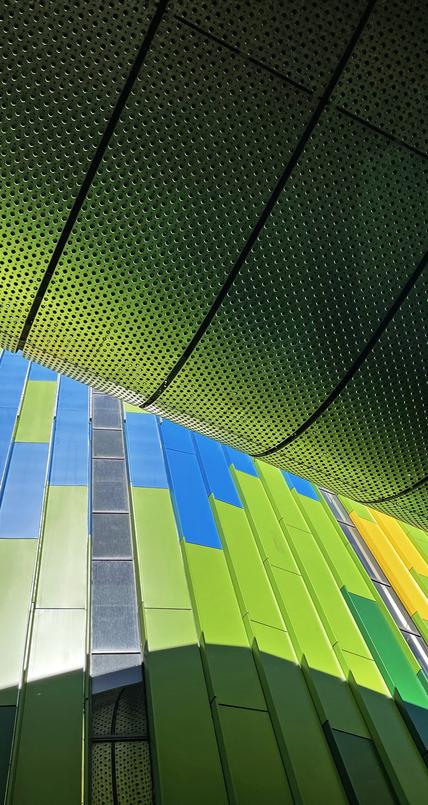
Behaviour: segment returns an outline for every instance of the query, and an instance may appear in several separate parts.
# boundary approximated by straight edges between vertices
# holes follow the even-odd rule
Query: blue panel
[[[28,366],[28,361],[18,354],[13,354],[8,352],[4,352],[0,361],[0,408],[15,408],[16,412],[19,403]]]
[[[29,380],[45,380],[56,381],[57,377],[57,373],[36,363],[32,362],[30,367],[29,376]]]
[[[88,418],[88,388],[87,386],[67,377],[61,376],[60,380],[58,400],[58,411],[69,409],[77,410],[85,412],[86,421]]]
[[[187,542],[217,548],[222,548],[216,527],[196,455],[172,450],[166,450],[172,485],[174,502],[181,535]]]
[[[224,445],[223,447],[228,465],[233,465],[236,469],[252,475],[257,476],[257,472],[252,458],[248,455],[241,452],[234,448]]]
[[[194,437],[199,457],[203,475],[206,481],[208,493],[213,493],[216,499],[236,506],[242,507],[242,505],[229,470],[222,447],[219,443],[205,436],[196,433]]]
[[[89,428],[87,410],[82,411],[64,408],[58,409],[55,423],[52,460],[50,479],[50,485],[64,485],[83,486],[88,484],[89,460]]]
[[[295,488],[297,492],[303,495],[316,500],[320,499],[313,486],[310,482],[298,476],[288,472],[282,471],[285,479],[290,489]]]
[[[155,415],[135,413],[127,413],[125,430],[127,443],[131,485],[138,487],[153,488],[169,488],[166,472],[163,453],[159,435],[157,421]]]
[[[165,448],[191,453],[195,452],[191,431],[178,424],[171,422],[167,420],[163,420],[160,426],[160,434]]]
[[[37,538],[39,534],[49,445],[42,443],[14,443],[3,496],[0,508],[0,538]]]
[[[16,407],[10,408],[1,408],[0,411],[0,482],[3,475],[4,470],[10,446],[16,415]]]

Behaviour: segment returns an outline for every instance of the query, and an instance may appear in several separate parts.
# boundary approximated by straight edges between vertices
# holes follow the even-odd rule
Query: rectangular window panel
[[[96,458],[124,458],[124,453],[123,436],[121,430],[103,429],[93,429],[93,456]]]
[[[93,694],[120,687],[137,683],[142,681],[142,657],[140,652],[135,653],[104,654],[92,654],[91,661],[91,685]]]
[[[129,513],[108,513],[110,514],[94,513],[92,523],[92,541],[93,545],[92,554],[94,559],[101,558],[115,558],[132,559],[132,550]]]
[[[140,650],[135,581],[132,561],[108,560],[94,560],[92,571],[92,652],[135,652]]]
[[[93,459],[93,510],[97,512],[119,511],[128,511],[127,478],[126,480],[125,462],[121,460],[103,459]]]
[[[39,534],[49,445],[45,443],[23,443],[14,443],[0,509],[0,538],[37,538]]]
[[[412,633],[418,634],[417,630],[411,618],[390,586],[386,586],[375,581],[375,585],[377,589],[393,617],[399,628]]]
[[[320,489],[329,507],[336,518],[338,520],[348,525],[353,526],[353,522],[350,518],[345,508],[336,495],[324,489]]]
[[[120,428],[122,423],[122,414],[120,401],[107,395],[96,393],[94,393],[92,398],[93,404],[93,424],[94,428]]]
[[[411,648],[416,657],[425,673],[428,675],[428,653],[427,646],[424,640],[419,636],[413,635],[406,632],[402,632],[404,638]]]

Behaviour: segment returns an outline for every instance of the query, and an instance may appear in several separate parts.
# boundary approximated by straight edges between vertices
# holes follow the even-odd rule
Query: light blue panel
[[[169,472],[171,478],[174,502],[181,535],[187,542],[217,548],[222,548],[212,513],[197,457],[193,454],[167,449],[166,452]]]
[[[312,484],[308,481],[302,478],[301,477],[285,471],[282,471],[285,479],[290,489],[295,488],[298,493],[313,499],[318,500],[320,499]]]
[[[248,455],[234,448],[224,445],[223,447],[228,465],[233,465],[236,469],[252,475],[257,476],[257,472],[252,458]]]
[[[57,373],[36,363],[32,362],[30,367],[29,376],[29,380],[42,380],[55,381],[57,378]]]
[[[19,403],[28,366],[28,361],[19,354],[14,354],[4,351],[0,360],[0,408],[15,408],[16,412]]]
[[[164,419],[160,425],[160,434],[165,448],[191,453],[195,453],[195,450],[192,438],[192,432],[180,425]]]
[[[14,443],[2,500],[0,507],[0,538],[37,538],[39,534],[49,445],[45,443]]]
[[[164,458],[158,428],[157,417],[151,414],[127,413],[125,431],[127,445],[129,464],[131,485],[136,487],[155,488],[169,488],[166,472]]]
[[[231,476],[222,447],[219,443],[205,436],[198,434],[194,434],[194,439],[203,475],[206,482],[207,489],[209,494],[213,493],[216,499],[236,506],[242,507],[236,488]]]
[[[60,407],[58,406],[54,432],[52,460],[50,479],[50,485],[63,485],[82,486],[88,484],[89,470],[89,429],[87,409],[78,410]]]
[[[58,404],[58,411],[69,409],[81,411],[85,413],[86,422],[88,419],[88,394],[89,390],[87,386],[67,377],[61,376],[59,385]]]
[[[7,408],[1,407],[0,410],[0,482],[4,472],[10,447],[13,430],[16,418],[16,407]]]

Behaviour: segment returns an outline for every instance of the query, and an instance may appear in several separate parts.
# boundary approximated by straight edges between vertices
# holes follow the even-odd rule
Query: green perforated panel
[[[359,500],[364,500],[421,525],[427,522],[426,479],[426,290],[422,287],[427,248],[427,15],[423,0],[347,1],[285,0],[281,3],[177,0],[137,3],[91,1],[65,10],[55,5],[7,3],[3,14],[2,105],[0,144],[3,196],[0,343],[96,387],[180,421]]]

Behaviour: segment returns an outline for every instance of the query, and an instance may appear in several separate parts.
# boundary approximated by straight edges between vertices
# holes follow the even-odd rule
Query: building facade
[[[426,803],[428,794],[428,533],[317,487],[303,479],[118,400],[5,351],[0,357],[0,802],[9,805],[145,805],[153,802],[168,805],[258,805],[262,803]]]

